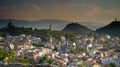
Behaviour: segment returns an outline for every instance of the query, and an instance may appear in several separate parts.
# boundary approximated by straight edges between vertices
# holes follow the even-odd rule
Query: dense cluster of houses
[[[21,34],[23,35],[15,36],[9,36],[5,38],[4,37],[0,37],[0,39],[2,42],[0,44],[1,45],[5,48],[5,51],[10,50],[10,49],[15,50],[17,59],[20,59],[24,57],[25,56],[29,57],[31,60],[31,64],[36,63],[38,63],[40,58],[44,57],[42,56],[48,56],[46,57],[51,58],[55,61],[52,62],[52,65],[57,66],[68,66],[73,67],[71,66],[78,67],[108,67],[110,63],[113,63],[117,66],[115,67],[120,67],[120,52],[116,52],[116,49],[119,49],[120,45],[120,39],[116,37],[113,38],[108,35],[92,36],[90,36],[78,37],[76,41],[72,42],[73,41],[67,41],[64,36],[61,37],[62,41],[58,43],[57,43],[52,40],[49,41],[51,42],[45,42],[43,43],[41,40],[41,38],[35,37],[36,36]],[[86,49],[84,51],[80,51],[75,53],[72,53],[72,50],[76,49],[78,47]],[[45,44],[43,45],[48,47],[37,47],[31,44],[34,44],[33,43],[38,44]],[[55,46],[58,50],[56,51],[54,51]],[[51,48],[46,48],[49,47]]]

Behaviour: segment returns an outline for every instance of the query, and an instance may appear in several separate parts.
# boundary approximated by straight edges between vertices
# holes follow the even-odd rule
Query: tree
[[[80,67],[86,67],[86,64],[82,63],[81,62]]]
[[[38,44],[32,43],[33,46],[38,47],[46,47],[42,44]]]
[[[116,67],[115,63],[111,63],[110,62],[109,67]]]
[[[55,46],[53,50],[54,51],[58,51],[58,48]]]
[[[73,50],[70,52],[74,53],[85,52],[86,52],[86,49],[81,47],[77,45],[75,49],[71,49]]]
[[[11,63],[15,61],[15,59],[16,55],[14,50],[10,50],[6,53],[5,60],[6,62]]]
[[[25,65],[28,65],[30,62],[28,57],[25,57],[19,62]]]
[[[53,64],[51,63],[55,60],[51,59],[49,59],[46,61],[50,64]]]
[[[51,64],[54,60],[47,57],[48,56],[42,56],[44,57],[40,58],[39,63],[42,64],[47,64],[45,63]]]
[[[5,53],[3,48],[0,48],[0,61],[3,61],[5,57]]]

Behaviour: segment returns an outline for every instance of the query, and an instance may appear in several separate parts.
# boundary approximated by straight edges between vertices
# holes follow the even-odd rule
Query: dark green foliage
[[[48,56],[42,56],[44,57],[40,58],[39,62],[40,64],[44,64],[48,63],[51,64],[54,60],[47,57]]]
[[[10,50],[5,52],[3,48],[0,48],[0,60],[3,61],[3,60],[9,63],[13,63],[14,62],[16,57],[15,52],[14,50]]]
[[[0,60],[4,60],[5,56],[5,52],[3,48],[0,48]]]
[[[40,47],[46,47],[42,44],[38,44],[32,43],[33,46]]]
[[[82,33],[80,32],[85,33],[91,32],[93,31],[84,26],[77,23],[71,23],[69,24],[62,30],[65,31],[77,33]]]
[[[6,56],[5,57],[9,58],[4,60],[9,63],[13,63],[15,61],[16,55],[14,50],[10,50],[6,52]]]
[[[120,49],[115,49],[115,52],[120,52]]]
[[[41,38],[43,42],[44,41],[47,42],[45,41],[50,41],[50,38],[51,36],[55,38],[53,39],[57,42],[61,41],[61,36],[65,36],[67,40],[74,41],[76,37],[76,34],[70,32],[58,31],[52,31],[48,29],[40,29],[42,30],[35,29],[33,30],[32,28],[18,27],[13,26],[13,24],[11,27],[11,24],[9,25],[8,26],[1,29],[0,30],[1,33],[0,34],[1,36],[6,37],[8,35],[12,35],[12,36],[21,34],[34,35]]]
[[[63,36],[65,36],[67,40],[71,41],[75,41],[76,37],[76,35],[72,33],[68,32]]]
[[[55,46],[53,50],[54,51],[58,51],[58,48]]]
[[[110,62],[109,67],[116,67],[115,63],[111,63]]]
[[[53,64],[51,63],[55,60],[49,59],[47,61],[49,64]]]
[[[53,40],[57,42],[61,41],[61,36],[65,36],[67,40],[72,41],[74,41],[76,38],[76,34],[74,33],[62,31],[52,31],[48,29],[44,29],[38,30],[40,29],[35,29],[33,30],[32,28],[18,27],[15,26],[11,23],[10,22],[7,26],[1,29],[0,30],[0,36],[6,37],[8,35],[12,35],[12,36],[16,35],[25,34],[30,35],[34,35],[41,38],[43,42],[44,41],[47,42],[45,41],[50,41],[50,37],[53,37],[55,39]]]
[[[8,34],[6,32],[2,32],[2,30],[0,30],[0,36],[3,37],[7,37]]]
[[[104,34],[108,34],[114,37],[115,36],[120,37],[120,29],[119,31],[120,27],[120,21],[114,21],[109,24],[103,27],[96,30],[96,32],[102,34],[100,33]]]
[[[28,57],[25,57],[18,62],[21,63],[25,65],[27,65],[31,62],[30,61]]]
[[[73,49],[72,49],[71,53],[77,53],[82,52],[86,52],[86,49],[79,46],[77,46]]]

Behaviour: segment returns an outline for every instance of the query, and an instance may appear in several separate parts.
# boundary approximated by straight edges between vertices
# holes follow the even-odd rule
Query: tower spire
[[[49,26],[49,30],[51,31],[51,23]]]

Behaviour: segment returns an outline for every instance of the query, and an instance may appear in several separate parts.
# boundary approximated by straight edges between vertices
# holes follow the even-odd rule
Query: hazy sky
[[[56,19],[73,21],[88,22],[105,23],[110,22],[116,18],[120,19],[120,0],[0,0],[0,19],[15,19],[24,20],[35,21],[43,19]]]

